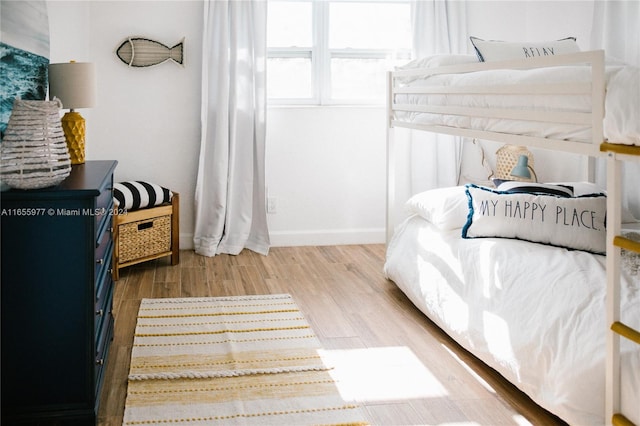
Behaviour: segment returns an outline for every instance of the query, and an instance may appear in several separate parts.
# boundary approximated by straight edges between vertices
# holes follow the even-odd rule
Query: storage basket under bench
[[[117,206],[113,216],[113,232],[114,246],[113,279],[118,281],[120,269],[129,266],[155,259],[170,256],[172,265],[177,265],[179,261],[179,194],[154,184],[139,181],[118,183],[114,187],[114,196]]]

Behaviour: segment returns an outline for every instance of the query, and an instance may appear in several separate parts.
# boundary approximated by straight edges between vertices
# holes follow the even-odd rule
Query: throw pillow
[[[546,195],[523,193],[510,193],[467,184],[466,192],[468,197],[469,215],[462,231],[462,238],[499,237],[517,239],[601,254],[606,252],[606,197],[603,193],[568,198]]]
[[[481,62],[501,61],[517,59],[524,59],[545,56],[551,56],[572,53],[576,53],[580,51],[579,47],[576,42],[576,38],[570,37],[564,39],[558,40],[538,42],[511,42],[491,40],[485,40],[472,36],[470,38],[478,57]]]
[[[142,181],[127,181],[114,184],[114,189],[113,193],[115,201],[118,205],[118,208],[124,210],[134,210],[153,207],[170,202],[173,194],[170,190],[153,183]]]

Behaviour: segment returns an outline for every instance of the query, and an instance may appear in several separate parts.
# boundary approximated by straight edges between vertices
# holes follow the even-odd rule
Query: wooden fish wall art
[[[116,55],[126,64],[131,67],[147,67],[160,64],[167,61],[171,61],[180,65],[184,65],[183,60],[184,60],[183,51],[184,38],[173,47],[169,47],[159,42],[142,37],[129,37],[120,44],[116,51]]]

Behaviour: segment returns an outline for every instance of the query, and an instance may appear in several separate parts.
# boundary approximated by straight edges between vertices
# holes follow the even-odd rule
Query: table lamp
[[[510,175],[514,177],[518,177],[526,179],[531,179],[533,173],[534,177],[534,181],[537,182],[537,177],[532,167],[529,166],[528,161],[528,156],[523,154],[519,156],[518,161],[515,167],[511,170]]]
[[[72,61],[68,63],[49,64],[49,99],[57,98],[62,102],[63,108],[71,110],[62,117],[62,126],[65,136],[72,164],[83,164],[85,160],[85,119],[74,109],[91,107],[95,106],[96,91],[95,65],[91,63],[84,63]]]

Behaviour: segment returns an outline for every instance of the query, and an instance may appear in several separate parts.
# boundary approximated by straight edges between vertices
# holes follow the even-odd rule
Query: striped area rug
[[[320,342],[289,294],[207,298],[143,299],[140,305],[134,339],[123,425],[183,424],[194,425],[244,425],[367,424],[360,408],[355,404],[342,399],[330,374],[330,366],[325,365],[319,354]]]

